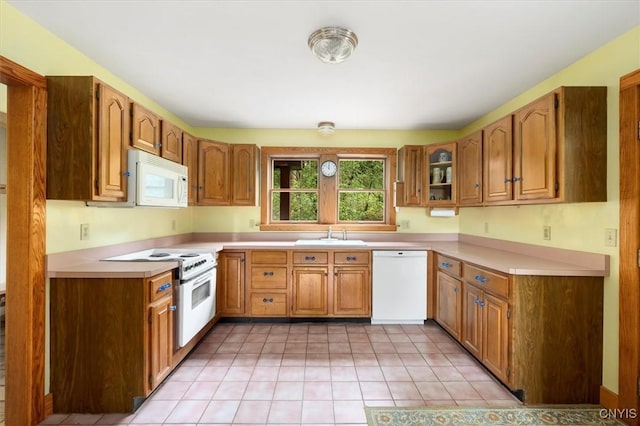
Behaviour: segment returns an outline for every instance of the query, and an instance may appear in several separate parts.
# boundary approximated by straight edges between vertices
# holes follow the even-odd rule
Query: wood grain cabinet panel
[[[243,316],[245,313],[245,276],[246,254],[244,251],[235,252],[231,251],[224,251],[220,253],[218,260],[217,279],[217,310],[223,316]]]
[[[198,183],[197,204],[214,206],[217,205],[229,205],[231,200],[231,181],[229,156],[230,152],[228,144],[206,140],[199,140],[198,145]]]
[[[164,158],[178,163],[182,163],[182,152],[183,134],[182,130],[178,127],[165,120],[162,120],[161,125],[161,156]]]
[[[195,137],[187,133],[183,132],[182,153],[182,164],[187,167],[188,175],[188,205],[195,205],[198,191],[198,142]]]
[[[127,181],[125,173],[127,169],[126,151],[128,144],[130,128],[129,100],[127,96],[115,90],[94,77],[86,76],[57,76],[47,78],[48,90],[47,163],[47,198],[52,199],[91,201],[125,201],[127,196]]]
[[[461,336],[462,292],[462,285],[461,281],[441,271],[437,271],[436,276],[436,310],[435,317],[436,321],[452,335],[456,339],[461,340]]]
[[[398,152],[398,181],[403,182],[402,188],[404,192],[398,196],[399,206],[419,206],[424,205],[423,187],[424,181],[423,175],[424,171],[424,147],[421,145],[405,145]]]
[[[292,303],[291,315],[305,317],[326,316],[329,314],[328,301],[328,266],[313,266],[297,267],[293,266]]]
[[[333,300],[333,315],[341,317],[351,317],[349,316],[365,317],[371,315],[371,281],[369,275],[369,267],[335,266],[334,271]]]
[[[483,128],[484,146],[483,160],[484,186],[484,201],[488,203],[499,201],[508,201],[513,199],[513,116],[509,115]]]
[[[481,205],[483,200],[483,135],[482,131],[478,131],[458,141],[459,176],[458,177],[459,199],[460,205],[468,206]]]
[[[161,150],[161,122],[160,117],[146,108],[134,102],[131,105],[132,117],[131,146],[138,149],[160,156]]]
[[[51,392],[55,393],[54,412],[101,413],[116,413],[133,412],[144,400],[173,370],[174,333],[173,288],[163,285],[172,282],[172,271],[150,278],[51,278]]]
[[[458,188],[457,147],[457,142],[448,142],[440,144],[426,145],[424,150],[425,158],[424,163],[425,167],[422,171],[423,186],[428,189],[428,193],[423,197],[424,204],[428,207],[455,207],[458,203],[457,186]]]
[[[260,151],[258,147],[252,144],[233,144],[231,155],[232,192],[231,201],[231,205],[254,206],[258,205],[259,195],[259,171]]]

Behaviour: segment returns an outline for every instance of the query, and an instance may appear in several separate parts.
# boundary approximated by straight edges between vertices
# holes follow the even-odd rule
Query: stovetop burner
[[[156,253],[153,253],[148,256],[150,257],[166,257],[170,256],[170,253],[160,252]]]

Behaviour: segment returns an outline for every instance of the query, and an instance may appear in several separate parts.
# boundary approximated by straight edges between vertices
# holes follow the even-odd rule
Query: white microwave
[[[135,149],[130,149],[128,153],[128,205],[135,206],[164,207],[188,207],[188,180],[187,167],[149,153]]]

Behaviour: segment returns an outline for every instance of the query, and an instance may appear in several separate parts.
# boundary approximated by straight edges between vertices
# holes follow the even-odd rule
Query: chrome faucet
[[[332,227],[330,226],[329,225],[328,230],[327,239],[332,239]]]

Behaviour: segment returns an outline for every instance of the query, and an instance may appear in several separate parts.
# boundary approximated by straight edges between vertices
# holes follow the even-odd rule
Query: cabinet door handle
[[[264,271],[263,276],[268,277],[272,276],[275,274],[272,272],[265,272]]]
[[[511,183],[512,179],[507,177],[504,179],[504,183]]]
[[[485,284],[487,282],[487,278],[481,275],[476,275],[475,278],[475,280],[481,283]]]
[[[514,182],[522,181],[522,178],[520,177],[514,177],[513,179],[513,183]]]
[[[305,256],[305,261],[315,261],[316,259],[316,257],[314,256]]]
[[[168,282],[158,287],[156,292],[161,292],[166,290],[170,288],[171,288],[171,283]]]
[[[480,188],[480,184],[478,183],[477,182],[474,186],[476,187],[474,188]]]
[[[357,257],[353,256],[347,256],[346,258],[347,262],[353,262],[357,261]]]
[[[459,292],[459,288],[457,287],[455,287],[454,290],[455,293],[458,293]]]
[[[175,305],[173,305],[169,307],[170,311],[175,311],[177,310],[177,306]]]
[[[441,267],[446,268],[451,268],[452,266],[453,265],[447,262],[441,262]]]
[[[485,302],[480,300],[477,300],[477,304],[481,307],[484,307],[485,306]]]
[[[273,298],[263,298],[263,303],[273,303]]]

